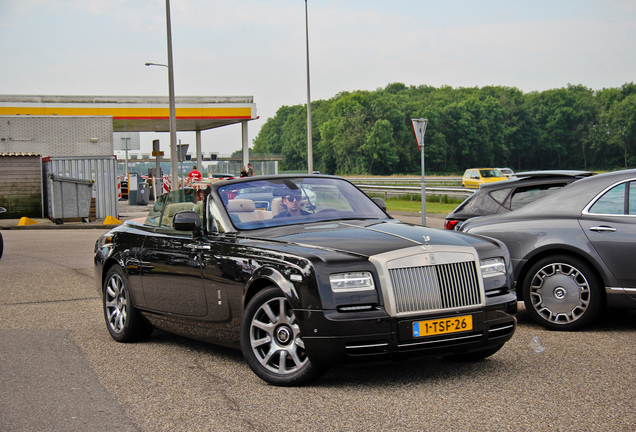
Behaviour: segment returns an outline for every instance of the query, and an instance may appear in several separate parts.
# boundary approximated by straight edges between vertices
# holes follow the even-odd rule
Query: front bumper
[[[516,299],[514,303],[491,306],[484,309],[402,318],[391,318],[382,310],[361,314],[345,314],[334,311],[306,312],[302,314],[304,318],[304,326],[303,338],[308,355],[312,362],[319,364],[351,363],[373,361],[391,361],[414,357],[438,357],[459,355],[488,350],[505,343],[512,337],[516,328],[516,319],[507,312],[516,311]],[[413,337],[413,322],[433,319],[452,318],[467,315],[472,315],[473,328],[467,331],[422,337]]]

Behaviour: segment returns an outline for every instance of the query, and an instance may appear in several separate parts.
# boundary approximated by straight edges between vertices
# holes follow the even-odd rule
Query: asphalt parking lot
[[[335,367],[313,385],[300,388],[280,388],[267,385],[252,373],[239,352],[208,345],[156,331],[148,342],[137,344],[116,344],[107,333],[93,276],[92,257],[93,243],[105,229],[28,230],[3,230],[5,249],[0,269],[0,431],[81,431],[259,431],[284,430],[413,431],[493,431],[498,430],[535,431],[635,431],[636,413],[632,403],[636,396],[636,312],[613,312],[589,329],[575,333],[550,332],[532,323],[521,306],[517,333],[503,349],[485,361],[470,364],[431,360],[361,367]],[[536,336],[546,350],[537,354],[530,345]]]

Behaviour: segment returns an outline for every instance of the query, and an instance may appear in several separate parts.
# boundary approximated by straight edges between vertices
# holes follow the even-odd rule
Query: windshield
[[[498,169],[483,169],[479,171],[481,172],[480,173],[483,178],[491,178],[506,177],[505,175],[501,173]]]
[[[194,210],[196,206],[197,196],[196,191],[191,188],[184,188],[170,191],[169,193],[159,196],[155,201],[144,222],[144,225],[155,227],[171,227],[174,214],[179,211],[186,210]]]
[[[220,187],[217,191],[234,226],[239,229],[253,229],[327,220],[358,219],[386,219],[387,215],[366,195],[350,183],[342,179],[322,177],[295,178],[287,177],[279,179],[255,180]]]

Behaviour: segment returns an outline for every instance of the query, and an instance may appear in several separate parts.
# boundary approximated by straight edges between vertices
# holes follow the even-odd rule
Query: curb
[[[82,223],[66,223],[61,225],[51,224],[37,224],[25,226],[12,225],[8,226],[4,225],[0,225],[0,230],[41,230],[64,229],[100,229],[109,230],[121,224],[110,225]]]
[[[31,225],[18,225],[20,219],[0,219],[0,230],[34,230],[57,229],[100,229],[109,230],[122,224],[103,224],[103,221],[87,222],[67,222],[58,225],[49,219],[43,218],[32,219],[38,223]],[[399,220],[410,223],[421,224],[421,214],[413,212],[389,212],[391,216]],[[438,228],[443,228],[443,221],[446,216],[445,214],[427,214],[427,218],[430,223],[429,227]],[[120,215],[119,220],[123,223],[127,220],[134,219],[147,216],[150,207],[147,210],[127,213],[129,214]]]

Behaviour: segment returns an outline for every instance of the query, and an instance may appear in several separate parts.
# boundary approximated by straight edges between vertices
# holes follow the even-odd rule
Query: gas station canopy
[[[113,120],[113,132],[169,132],[169,97],[137,96],[39,96],[17,95],[0,95],[0,115],[67,116],[111,116]],[[257,119],[256,108],[252,96],[233,96],[221,97],[205,96],[197,97],[175,97],[175,110],[177,131],[201,131]]]

